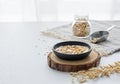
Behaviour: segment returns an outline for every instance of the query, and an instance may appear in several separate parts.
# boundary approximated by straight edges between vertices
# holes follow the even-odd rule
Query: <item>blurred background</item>
[[[75,14],[84,13],[88,14],[90,19],[95,20],[120,20],[120,0],[0,0],[0,22],[19,22],[40,21],[72,21],[74,17]]]

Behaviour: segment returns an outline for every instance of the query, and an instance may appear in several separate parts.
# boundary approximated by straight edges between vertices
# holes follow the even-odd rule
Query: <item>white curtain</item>
[[[16,21],[14,22],[19,21],[37,21],[36,13],[35,2],[34,0],[0,0],[0,22],[12,22]]]
[[[73,20],[75,14],[84,13],[90,14],[89,15],[90,19],[101,20],[120,20],[120,0],[0,0],[0,22],[14,22],[18,21],[22,22],[29,21],[69,21]]]

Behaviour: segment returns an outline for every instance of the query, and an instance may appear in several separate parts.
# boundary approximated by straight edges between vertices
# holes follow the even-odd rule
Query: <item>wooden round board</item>
[[[59,58],[56,56],[55,55],[53,52],[50,52],[47,58],[48,64],[50,68],[61,71],[68,72],[75,72],[81,70],[86,70],[92,67],[95,67],[99,65],[100,59],[101,58],[99,54],[95,51],[92,51],[89,56],[84,59],[75,61],[64,60]]]

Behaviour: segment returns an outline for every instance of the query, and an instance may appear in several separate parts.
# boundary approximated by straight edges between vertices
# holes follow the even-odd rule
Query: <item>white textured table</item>
[[[48,47],[52,47],[55,43],[62,41],[60,40],[44,36],[40,34],[40,31],[44,30],[47,28],[51,28],[62,24],[66,24],[63,22],[41,22],[29,22],[27,23],[0,23],[0,84],[71,84],[71,75],[70,77],[69,73],[61,72],[50,69],[47,64],[47,56],[46,52],[50,51],[50,48]],[[107,78],[105,77],[98,80],[91,81],[84,83],[87,84],[102,84],[106,83],[111,84],[119,83],[120,81],[120,75],[113,75],[109,78]],[[120,53],[116,53],[111,56],[107,57],[103,57],[100,65],[106,65],[114,62],[120,60]],[[117,20],[116,24],[119,24],[120,22],[118,21]]]

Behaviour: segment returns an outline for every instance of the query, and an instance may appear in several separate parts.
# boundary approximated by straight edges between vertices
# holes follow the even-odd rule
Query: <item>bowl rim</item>
[[[60,54],[65,55],[67,55],[74,56],[72,55],[76,56],[84,54],[92,51],[92,47],[87,43],[80,41],[64,41],[62,42],[57,43],[53,46],[52,50]],[[67,54],[56,51],[56,50],[55,46],[62,43],[66,43],[69,42],[67,43],[72,42],[74,42],[86,44],[87,45],[85,46],[89,48],[89,50],[80,54]],[[70,44],[68,44],[68,45],[69,45]],[[74,44],[73,43],[73,45],[74,45]],[[88,47],[88,46],[89,46],[90,47]]]

